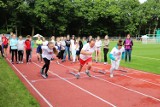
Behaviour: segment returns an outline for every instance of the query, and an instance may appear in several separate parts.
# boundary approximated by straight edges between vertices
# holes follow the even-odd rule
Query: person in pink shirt
[[[132,50],[133,42],[130,37],[132,36],[129,34],[128,34],[126,39],[125,39],[123,43],[125,50],[125,60],[127,63],[127,59],[128,59],[130,63],[131,61],[131,54]]]

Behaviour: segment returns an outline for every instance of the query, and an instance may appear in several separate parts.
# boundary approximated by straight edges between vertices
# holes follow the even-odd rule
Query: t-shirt
[[[48,58],[46,59],[51,60],[51,58],[52,58],[54,53],[53,50],[54,49],[49,49],[48,46],[42,46],[42,52],[43,50],[42,57],[43,58]]]
[[[70,40],[66,40],[65,42],[67,47],[70,47],[71,41]]]
[[[3,45],[7,45],[8,44],[8,40],[4,35],[2,38]]]
[[[43,43],[43,41],[41,40],[36,40],[36,44],[38,45],[42,45]]]
[[[66,41],[60,41],[61,45],[61,50],[65,50],[66,43],[64,42]]]
[[[18,45],[17,43],[18,50],[24,50],[24,40],[18,40]]]
[[[124,47],[123,47],[120,49],[119,49],[116,47],[115,47],[111,50],[110,54],[112,54],[115,59],[121,60],[121,56],[124,51],[125,51]]]
[[[13,40],[13,37],[10,41],[11,50],[12,49],[17,49],[18,40],[15,38]]]
[[[102,41],[100,40],[96,40],[95,45],[98,49],[99,48],[102,46]]]
[[[88,43],[84,45],[82,49],[83,50],[87,52],[89,52],[93,53],[95,50],[95,46],[91,48],[89,44],[90,43]],[[87,60],[87,59],[92,57],[92,55],[88,55],[80,54],[80,58],[83,60]]]
[[[48,45],[48,41],[43,41],[43,46],[47,46]]]
[[[25,46],[26,50],[31,50],[31,41],[27,39],[25,42]]]

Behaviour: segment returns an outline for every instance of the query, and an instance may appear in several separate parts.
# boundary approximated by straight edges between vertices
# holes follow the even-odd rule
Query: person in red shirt
[[[26,39],[25,44],[26,56],[26,61],[27,65],[29,62],[29,58],[31,51],[31,41],[30,40],[31,36],[29,34]]]
[[[4,57],[7,57],[7,53],[8,43],[8,39],[7,38],[3,33],[2,38],[2,43],[4,55]]]

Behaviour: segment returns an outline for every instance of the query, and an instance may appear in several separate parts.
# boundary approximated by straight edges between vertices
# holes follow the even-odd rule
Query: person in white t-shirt
[[[23,59],[24,49],[24,39],[23,41],[22,36],[19,36],[18,43],[17,42],[18,55],[18,59],[19,63],[23,63]]]
[[[71,49],[72,58],[72,62],[75,63],[76,59],[76,42],[75,37],[76,36],[72,35],[72,39],[70,40],[71,42],[70,48],[71,46],[70,50]]]
[[[125,50],[123,46],[122,48],[122,41],[119,41],[116,47],[113,48],[110,53],[109,56],[111,60],[110,76],[112,78],[114,74],[113,73],[114,70],[118,70],[120,63],[122,57],[123,60]]]
[[[78,70],[78,74],[77,72],[76,77],[78,80],[80,77],[80,72],[83,66],[86,64],[88,65],[86,71],[85,72],[90,78],[91,76],[89,72],[90,68],[91,70],[92,64],[92,54],[94,53],[95,49],[95,41],[96,40],[92,39],[88,42],[90,43],[85,44],[82,49],[80,53],[80,57],[79,62],[80,62],[80,66]]]
[[[43,46],[47,46],[48,44],[48,42],[45,38],[44,36],[42,39],[43,43],[42,44]],[[53,42],[53,44],[54,44],[54,43]]]
[[[99,62],[97,61],[101,62],[101,51],[102,41],[101,41],[99,36],[98,36],[95,44],[96,48],[96,62]]]
[[[49,42],[47,46],[42,46],[42,52],[43,50],[42,57],[45,63],[40,71],[40,72],[45,79],[46,77],[47,79],[48,75],[47,73],[49,68],[51,57],[52,59],[53,55],[58,53],[57,50],[56,50],[54,45],[53,42]],[[44,71],[45,69],[45,73]]]

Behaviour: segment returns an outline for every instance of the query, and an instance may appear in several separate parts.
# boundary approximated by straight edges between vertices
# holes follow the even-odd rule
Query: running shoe
[[[81,75],[77,74],[74,76],[78,79],[81,77],[79,76]]]
[[[84,72],[86,73],[86,76],[87,74],[90,78],[91,76],[89,71]]]

